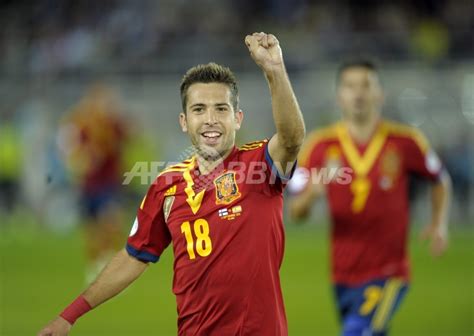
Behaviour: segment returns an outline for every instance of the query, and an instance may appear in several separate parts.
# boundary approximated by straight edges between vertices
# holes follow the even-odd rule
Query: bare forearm
[[[273,116],[278,138],[279,144],[289,150],[298,151],[304,139],[305,133],[305,127],[302,114],[284,66],[284,64],[265,73],[269,86],[271,95]]]
[[[121,292],[143,273],[147,266],[146,264],[128,255],[128,254],[125,250],[121,250],[114,257],[96,279],[83,294],[84,297],[93,308],[108,300]]]
[[[278,41],[274,35],[261,32],[246,36],[245,42],[249,49],[251,56],[263,71],[267,79],[271,93],[273,117],[277,132],[270,140],[268,146],[268,151],[279,172],[285,176],[290,173],[299,150],[303,142],[305,134],[305,128],[302,115],[292,88],[285,68],[281,49]]]
[[[431,192],[432,214],[432,224],[438,228],[447,229],[448,221],[449,207],[451,195],[451,181],[448,173],[444,172],[441,177],[440,181],[433,186]]]

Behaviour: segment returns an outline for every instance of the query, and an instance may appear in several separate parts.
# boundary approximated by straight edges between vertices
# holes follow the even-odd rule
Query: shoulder
[[[170,173],[183,172],[192,169],[195,163],[195,159],[194,158],[191,158],[184,160],[181,162],[173,164],[168,166],[159,173],[158,178],[162,176],[175,175],[177,175],[176,174],[172,174]]]
[[[268,142],[270,140],[266,139],[262,139],[264,140],[259,140],[247,143],[243,145],[238,148],[239,152],[245,152],[254,151],[259,149],[263,149]]]
[[[383,125],[387,132],[389,137],[396,139],[404,140],[415,144],[422,152],[426,152],[429,147],[428,141],[422,131],[415,127],[402,123],[389,120],[384,120]]]
[[[236,154],[240,160],[246,161],[249,160],[256,160],[260,161],[265,154],[265,150],[270,140],[266,139],[261,140],[250,142],[238,147],[238,150]]]
[[[184,172],[191,170],[195,164],[195,158],[190,158],[178,163],[173,164],[168,166],[160,172],[153,183],[157,191],[165,191],[177,183],[183,180],[183,176]]]
[[[326,127],[317,129],[309,133],[305,142],[301,150],[299,158],[300,163],[303,164],[307,161],[315,149],[320,145],[335,142],[338,138],[337,131],[340,126],[339,122],[330,125]]]
[[[327,140],[336,139],[337,137],[337,131],[341,124],[342,123],[338,122],[332,124],[325,127],[316,129],[310,132],[307,137],[307,142],[318,142]]]

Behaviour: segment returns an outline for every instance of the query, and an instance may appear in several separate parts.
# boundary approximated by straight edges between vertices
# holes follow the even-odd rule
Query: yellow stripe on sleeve
[[[338,123],[332,125],[325,128],[315,130],[310,133],[301,149],[298,157],[299,165],[302,166],[306,166],[309,164],[309,160],[312,152],[317,144],[322,141],[331,138],[337,138],[337,133],[336,131]]]
[[[424,134],[418,129],[414,127],[400,123],[385,120],[384,122],[390,134],[406,137],[412,139],[417,145],[423,153],[427,152],[430,146],[428,141]]]
[[[261,141],[256,141],[248,143],[245,144],[240,147],[239,146],[239,150],[244,151],[248,151],[260,148],[268,141],[266,140],[259,140]]]
[[[146,198],[146,195],[145,195],[141,203],[140,208],[142,211],[143,209]]]

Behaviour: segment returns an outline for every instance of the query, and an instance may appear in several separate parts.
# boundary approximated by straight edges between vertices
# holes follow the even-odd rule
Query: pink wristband
[[[67,321],[72,325],[74,324],[77,319],[92,309],[91,305],[87,302],[83,295],[81,295],[69,305],[60,315],[63,318]]]

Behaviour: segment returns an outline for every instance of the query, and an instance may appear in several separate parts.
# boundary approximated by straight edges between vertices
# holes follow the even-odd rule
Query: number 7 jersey
[[[194,158],[167,168],[157,178],[150,188],[140,207],[126,247],[129,254],[143,261],[156,262],[165,248],[172,242],[174,255],[174,268],[173,291],[176,296],[178,311],[178,335],[287,335],[287,326],[279,278],[279,269],[282,263],[284,248],[284,230],[282,220],[282,192],[287,179],[278,176],[268,153],[268,142],[265,140],[248,144],[234,149],[221,165],[208,175],[200,175],[197,163]]]
[[[310,170],[312,183],[326,183],[327,197],[332,221],[331,236],[332,278],[335,283],[351,286],[356,286],[372,280],[393,277],[409,278],[409,263],[407,253],[407,243],[409,216],[408,179],[410,174],[416,174],[433,181],[439,178],[442,166],[436,155],[430,148],[424,136],[417,129],[390,121],[382,120],[367,144],[363,146],[355,143],[352,139],[346,127],[342,122],[312,133],[302,151],[300,159],[302,168]]]

